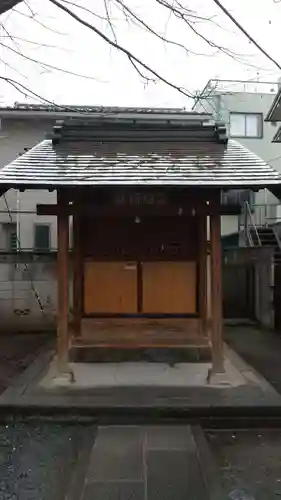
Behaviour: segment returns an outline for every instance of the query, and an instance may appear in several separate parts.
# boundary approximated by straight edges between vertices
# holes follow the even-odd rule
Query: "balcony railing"
[[[276,94],[278,91],[278,82],[258,81],[227,80],[210,79],[203,90],[200,94],[203,96],[216,94],[231,93],[246,93],[269,94]]]

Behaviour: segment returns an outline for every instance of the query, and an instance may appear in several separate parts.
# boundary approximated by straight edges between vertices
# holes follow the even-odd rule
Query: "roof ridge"
[[[207,142],[214,142],[226,144],[228,140],[226,124],[220,122],[197,120],[172,120],[167,118],[160,120],[148,120],[141,118],[137,120],[133,119],[118,119],[110,117],[99,118],[95,120],[84,120],[80,119],[68,120],[57,120],[51,133],[47,137],[56,145],[62,142],[75,141],[117,141],[125,142],[134,140],[143,142],[144,141],[166,140],[175,141],[182,140],[198,142],[202,141]]]

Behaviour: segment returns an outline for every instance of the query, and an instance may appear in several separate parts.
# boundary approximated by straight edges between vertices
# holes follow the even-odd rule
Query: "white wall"
[[[39,120],[33,119],[19,120],[5,118],[1,119],[0,144],[0,169],[19,156],[24,150],[24,148],[31,148],[44,139],[46,133],[51,131],[53,125],[56,120]],[[36,205],[39,203],[47,204],[56,202],[56,192],[32,190],[28,190],[20,193],[16,190],[12,189],[7,192],[5,196],[10,210],[17,210],[17,201],[19,198],[20,208],[21,211],[29,211],[32,213],[26,214],[21,214],[19,219],[20,225],[20,236],[21,248],[32,250],[34,241],[34,223],[45,223],[50,224],[51,230],[51,247],[56,249],[56,217],[44,217],[36,215]],[[3,195],[0,199],[0,222],[11,222]],[[16,214],[12,214],[12,220],[16,223]],[[2,239],[0,229],[0,249]]]
[[[238,232],[238,219],[237,215],[233,215],[229,216],[222,216],[221,219],[221,234],[225,236],[228,235],[233,234]]]

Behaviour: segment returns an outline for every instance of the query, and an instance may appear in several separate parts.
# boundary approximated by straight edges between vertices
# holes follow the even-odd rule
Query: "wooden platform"
[[[82,333],[81,337],[72,339],[72,346],[83,347],[121,348],[123,349],[155,347],[164,348],[197,347],[209,347],[209,339],[199,335],[199,319],[195,318],[181,319],[175,319],[171,318],[167,319],[128,318],[124,319],[96,319],[88,318],[82,320]]]

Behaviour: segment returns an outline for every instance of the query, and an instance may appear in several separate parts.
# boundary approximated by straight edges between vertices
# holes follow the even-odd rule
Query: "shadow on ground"
[[[31,334],[18,334],[0,335],[0,394],[9,386],[12,380],[24,370],[25,370],[38,354],[40,349],[50,341],[51,337],[46,334],[35,333]]]
[[[278,333],[251,327],[228,327],[225,332],[224,340],[235,351],[249,364],[257,371],[266,378],[271,385],[281,394],[281,334]]]

